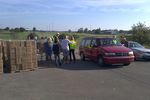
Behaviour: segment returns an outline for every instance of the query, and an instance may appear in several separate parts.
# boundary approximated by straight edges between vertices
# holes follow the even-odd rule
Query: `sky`
[[[108,29],[129,30],[130,30],[133,25],[133,24],[137,24],[139,22],[145,23],[148,26],[150,26],[150,0],[0,0],[0,28],[10,27],[11,28],[19,27],[23,27],[27,29],[31,29],[34,27],[39,30],[48,30],[53,31],[51,30],[62,31],[66,31],[70,29],[73,31],[75,31],[82,27],[87,28],[91,30],[93,29],[100,28],[103,30]]]

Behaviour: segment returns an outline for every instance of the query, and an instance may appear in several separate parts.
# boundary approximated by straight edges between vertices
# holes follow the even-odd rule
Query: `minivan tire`
[[[98,56],[97,62],[99,66],[105,66],[105,64],[102,56],[100,56],[99,58]]]
[[[85,57],[84,53],[81,53],[80,56],[81,60],[84,61],[85,61]]]

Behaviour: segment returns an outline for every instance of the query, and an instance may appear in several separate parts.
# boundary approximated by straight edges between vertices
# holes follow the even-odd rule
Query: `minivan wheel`
[[[97,62],[99,66],[104,66],[105,65],[103,59],[103,57],[98,57],[98,62]]]
[[[81,60],[84,61],[85,61],[85,57],[83,53],[81,53],[80,56]]]

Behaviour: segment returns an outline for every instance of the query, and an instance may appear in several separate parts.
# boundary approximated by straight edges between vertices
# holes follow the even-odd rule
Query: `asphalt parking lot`
[[[5,74],[0,75],[0,100],[150,100],[150,61],[137,61],[128,66],[120,66],[120,65],[104,67],[99,67],[96,63],[87,61],[78,61],[75,63],[65,64],[60,67],[56,67],[53,63],[49,62],[43,62],[39,64],[39,68],[38,69],[34,71],[17,73]]]

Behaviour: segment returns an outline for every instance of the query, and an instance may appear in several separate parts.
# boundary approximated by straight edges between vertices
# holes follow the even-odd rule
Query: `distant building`
[[[114,29],[116,30],[102,30],[101,33],[104,34],[118,34],[119,33],[118,30]]]
[[[119,33],[124,34],[132,34],[131,30],[120,30]]]

